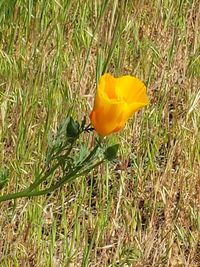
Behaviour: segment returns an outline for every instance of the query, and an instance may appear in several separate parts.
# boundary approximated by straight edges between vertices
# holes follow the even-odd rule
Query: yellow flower
[[[101,135],[101,136],[105,136],[118,131],[122,129],[127,121],[132,115],[135,112],[148,104],[148,98],[146,92],[146,88],[144,84],[138,79],[134,77],[130,76],[124,76],[116,78],[109,74],[104,74],[101,78],[98,86],[93,109],[90,115],[91,122],[97,133]]]

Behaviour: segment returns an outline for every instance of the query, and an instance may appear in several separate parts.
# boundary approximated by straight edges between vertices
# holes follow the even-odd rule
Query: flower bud
[[[67,137],[72,138],[76,138],[79,134],[80,130],[79,132],[79,123],[77,121],[73,121],[75,120],[71,117],[70,117],[67,127]]]

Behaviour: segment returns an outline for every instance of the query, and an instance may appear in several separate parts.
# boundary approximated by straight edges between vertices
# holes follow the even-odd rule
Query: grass
[[[137,113],[122,132],[115,136],[121,145],[119,159],[116,165],[104,165],[93,172],[49,196],[5,202],[0,207],[0,267],[25,266],[93,266],[130,266],[141,267],[154,266],[165,267],[169,266],[176,267],[181,266],[196,267],[200,266],[200,182],[200,135],[199,131],[200,119],[199,107],[200,71],[200,9],[198,0],[164,0],[142,1],[95,0],[75,1],[69,0],[49,1],[1,0],[0,6],[0,168],[8,167],[10,171],[10,181],[2,193],[23,189],[41,169],[43,165],[49,131],[56,128],[72,106],[75,118],[82,119],[83,113],[89,114],[93,101],[96,85],[102,72],[107,71],[117,76],[127,74],[133,75],[146,82],[151,104],[145,109]]]

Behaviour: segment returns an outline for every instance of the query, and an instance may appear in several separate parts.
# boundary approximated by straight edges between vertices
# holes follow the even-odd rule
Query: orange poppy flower
[[[108,135],[115,132],[120,131],[124,127],[126,122],[132,115],[135,112],[149,103],[148,99],[145,85],[138,79],[134,77],[130,76],[124,76],[116,78],[109,74],[104,74],[101,78],[98,86],[93,109],[90,115],[91,123],[99,135],[104,136]]]

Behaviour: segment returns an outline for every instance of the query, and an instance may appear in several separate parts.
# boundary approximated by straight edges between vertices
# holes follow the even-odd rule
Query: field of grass
[[[50,195],[0,203],[0,267],[49,267],[67,266],[115,267],[119,266],[152,267],[179,267],[183,266],[194,267],[200,266],[200,74],[200,5],[199,0],[46,0],[0,0],[0,169],[7,167],[10,171],[10,181],[0,194],[24,189],[40,171],[44,163],[49,132],[57,127],[73,105],[73,116],[81,121],[84,114],[88,115],[92,107],[97,81],[102,73],[109,72],[116,76],[128,74],[138,77],[147,85],[150,102],[149,106],[136,113],[121,132],[110,137],[121,143],[117,164],[104,164],[88,175],[79,179]],[[90,136],[89,145],[93,142],[95,132]],[[88,143],[88,136],[81,141]]]

